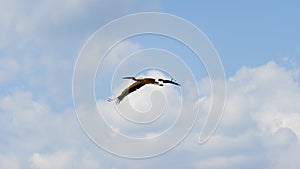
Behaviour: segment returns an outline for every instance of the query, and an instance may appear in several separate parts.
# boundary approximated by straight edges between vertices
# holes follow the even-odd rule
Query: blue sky
[[[238,70],[241,65],[255,66],[263,64],[270,60],[280,61],[283,56],[287,56],[292,59],[299,61],[298,53],[299,55],[299,34],[298,32],[300,24],[297,22],[299,13],[297,9],[299,4],[295,1],[290,1],[286,3],[282,3],[278,1],[268,1],[242,2],[238,1],[210,2],[202,3],[201,1],[193,3],[173,3],[163,0],[162,5],[166,10],[168,12],[176,14],[187,19],[199,27],[209,38],[215,46],[220,54],[227,74],[231,74]]]
[[[140,1],[135,0],[117,1],[87,1],[79,0],[62,2],[58,0],[50,1],[28,2],[11,0],[13,1],[0,1],[0,165],[0,169],[25,168],[51,169],[82,168],[109,169],[128,168],[205,168],[209,169],[220,168],[272,168],[281,169],[288,168],[295,169],[299,167],[300,133],[300,108],[299,104],[300,92],[300,44],[299,1],[260,1],[242,2],[238,1],[210,2],[197,1],[175,2],[170,0]],[[197,74],[196,79],[200,96],[194,105],[200,105],[199,110],[200,114],[192,130],[184,141],[172,150],[158,157],[139,160],[117,157],[101,149],[89,139],[80,126],[73,104],[72,91],[72,76],[76,60],[80,50],[91,35],[105,24],[119,17],[137,12],[150,12],[148,11],[169,13],[185,19],[199,28],[210,40],[216,49],[223,64],[226,76],[227,96],[223,119],[216,133],[203,145],[196,144],[209,107],[211,97],[209,83],[205,69],[187,56],[194,54],[174,40],[159,36],[135,37],[123,42],[109,58],[103,70],[109,73],[96,75],[95,83],[100,86],[110,87],[111,68],[129,54],[137,50],[153,47],[170,50],[179,56]],[[112,91],[96,88],[97,105],[108,114],[106,118],[117,131],[132,135],[144,136],[156,134],[170,124],[174,118],[173,114],[166,116],[153,128],[145,126],[136,130],[119,118],[112,107],[104,99],[112,94],[116,95],[129,83],[114,79]],[[157,105],[157,99],[140,102],[144,97],[149,96],[156,88],[150,87],[132,95],[131,102],[138,109],[146,110],[151,101]],[[167,87],[160,91],[170,98],[166,102],[168,111],[172,112],[179,108],[178,94],[182,94],[177,88]],[[146,75],[168,76],[154,71],[140,73]],[[189,106],[183,107],[184,112],[189,112]],[[193,90],[186,90],[183,86],[182,91],[193,93]],[[183,94],[182,98],[189,99],[190,95]],[[169,137],[164,143],[173,140]],[[104,43],[99,49],[106,48]],[[185,86],[186,82],[180,82]]]

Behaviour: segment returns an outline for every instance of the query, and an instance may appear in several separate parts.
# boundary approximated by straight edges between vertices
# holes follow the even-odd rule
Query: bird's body
[[[150,84],[161,86],[163,86],[162,82],[163,83],[169,83],[177,85],[181,85],[171,80],[158,79],[158,81],[155,80],[157,79],[151,78],[143,78],[127,77],[123,77],[123,79],[131,79],[135,81],[135,82],[122,91],[122,93],[117,97],[113,99],[110,99],[109,97],[108,101],[110,102],[115,100],[117,104],[121,102],[126,96],[140,88],[145,85]]]

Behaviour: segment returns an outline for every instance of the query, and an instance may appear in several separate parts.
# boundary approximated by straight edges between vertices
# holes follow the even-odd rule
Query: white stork
[[[181,85],[173,81],[173,79],[169,80],[161,79],[161,78],[157,80],[153,78],[143,78],[127,77],[123,77],[123,79],[131,79],[135,81],[135,82],[122,91],[122,93],[117,97],[113,99],[111,98],[108,99],[109,102],[116,100],[115,101],[117,104],[121,102],[126,96],[135,91],[143,86],[147,84],[151,84],[160,86],[164,86],[162,85],[168,83],[173,84],[179,86]]]

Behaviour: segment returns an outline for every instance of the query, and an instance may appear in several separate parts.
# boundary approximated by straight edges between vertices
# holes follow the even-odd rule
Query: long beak
[[[175,82],[172,82],[170,83],[175,85],[182,86],[180,84]]]

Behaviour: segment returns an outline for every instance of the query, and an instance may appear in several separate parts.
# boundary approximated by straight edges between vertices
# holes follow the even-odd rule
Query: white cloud
[[[108,0],[94,1],[73,0],[61,1],[56,0],[52,1],[27,2],[23,1],[1,1],[0,9],[1,13],[0,18],[1,23],[0,40],[0,46],[4,45],[8,45],[12,43],[17,43],[19,47],[23,43],[35,42],[35,46],[40,43],[45,44],[45,40],[47,41],[51,40],[52,44],[58,47],[58,45],[66,45],[66,41],[71,42],[76,37],[86,35],[87,31],[94,30],[88,34],[93,32],[103,24],[117,17],[133,12],[159,8],[156,3],[144,3],[140,5],[137,1],[133,0],[123,1],[106,1]],[[66,36],[69,40],[65,38]]]
[[[227,82],[228,87],[227,96],[227,103],[223,120],[219,128],[213,137],[208,142],[203,145],[197,145],[197,140],[203,120],[205,114],[201,114],[207,111],[210,99],[210,91],[208,79],[203,79],[199,85],[202,98],[200,103],[200,115],[199,122],[186,140],[172,151],[168,152],[167,154],[153,159],[147,160],[135,165],[131,161],[121,160],[118,164],[126,168],[138,168],[143,166],[160,167],[164,164],[165,168],[170,167],[163,162],[170,160],[176,165],[186,168],[202,168],[203,166],[209,168],[218,168],[222,166],[225,168],[285,168],[285,166],[295,167],[298,163],[295,159],[295,153],[299,148],[299,126],[297,122],[300,115],[298,101],[300,93],[299,86],[293,77],[292,71],[280,66],[273,62],[266,63],[268,64],[253,68],[243,67],[237,72],[235,76],[229,78]],[[117,119],[113,116],[118,114],[112,113],[112,121]],[[110,107],[104,112],[109,112],[114,108]],[[153,135],[153,132],[148,132],[146,136]],[[123,124],[117,120],[115,124]],[[126,125],[119,127],[124,130]],[[182,162],[177,163],[178,159]],[[167,142],[170,140],[163,140]]]
[[[295,125],[294,119],[298,119],[300,116],[298,110],[300,110],[299,104],[297,104],[300,93],[298,84],[294,80],[289,71],[273,62],[270,62],[258,68],[247,68],[245,67],[238,71],[236,75],[228,80],[228,93],[226,111],[222,124],[222,127],[227,130],[240,130],[240,132],[244,132],[258,123],[259,130],[268,129],[272,130],[272,133],[281,127],[290,127],[295,133],[299,133],[299,126]],[[242,126],[237,129],[234,126]]]
[[[241,166],[239,167],[243,168],[243,164],[245,164],[245,161],[249,161],[249,157],[239,156],[234,156],[232,157],[215,157],[208,159],[202,161],[198,163],[197,164],[196,168],[203,169],[201,168],[209,169],[213,169],[228,168],[228,169],[232,168],[236,168],[236,166]]]
[[[38,153],[34,153],[30,158],[30,163],[31,161],[32,168],[41,169],[67,169],[71,167],[67,166],[71,163],[71,152],[56,152],[56,153],[48,155],[42,155]]]
[[[286,168],[295,167],[299,163],[295,159],[295,149],[299,151],[300,140],[299,133],[300,127],[298,122],[300,117],[300,107],[298,103],[300,96],[300,90],[299,85],[293,77],[293,70],[288,70],[273,62],[266,63],[268,64],[253,68],[244,67],[239,70],[235,76],[229,78],[227,85],[228,88],[225,112],[220,126],[216,133],[202,148],[195,148],[196,146],[189,145],[189,150],[194,153],[198,149],[199,153],[208,153],[205,157],[194,165],[200,168]],[[201,83],[209,83],[205,81]],[[252,164],[259,164],[254,166]]]
[[[19,163],[17,157],[16,157],[12,155],[4,155],[0,154],[0,168],[3,169],[18,169],[20,168]]]
[[[99,149],[82,133],[73,111],[68,110],[59,113],[53,112],[49,106],[40,102],[29,92],[22,89],[16,89],[11,93],[1,96],[0,107],[2,117],[1,122],[1,136],[0,147],[3,152],[1,156],[0,161],[6,161],[1,167],[14,167],[25,166],[25,168],[74,168],[78,166],[92,168],[121,168],[136,168],[148,166],[155,167],[161,166],[170,167],[164,161],[169,161],[176,165],[192,168],[242,168],[296,168],[299,164],[297,159],[300,148],[299,137],[299,126],[297,122],[300,114],[297,100],[300,94],[299,86],[290,71],[273,62],[254,68],[243,68],[227,81],[228,86],[226,111],[221,124],[215,135],[204,145],[197,145],[197,140],[201,124],[197,124],[186,140],[172,151],[159,157],[139,162],[107,156],[99,159],[99,152],[106,153]],[[201,100],[200,105],[207,105],[200,111],[204,111],[208,108],[209,96],[209,88],[206,84],[208,80],[202,80],[200,92],[207,97]],[[108,161],[114,165],[102,167],[100,164]],[[147,137],[156,133],[150,130],[145,133]],[[81,145],[93,146],[90,150]],[[14,155],[10,153],[18,149]],[[139,134],[136,129],[133,134]],[[122,129],[125,125],[120,124]],[[171,91],[168,95],[173,95]]]
[[[36,169],[68,169],[79,168],[100,169],[100,162],[86,153],[79,154],[73,151],[68,150],[62,151],[64,150],[58,150],[58,151],[51,153],[47,153],[43,154],[39,153],[33,153],[30,157],[28,161],[29,161],[31,168]]]
[[[1,123],[0,135],[1,139],[0,144],[1,153],[0,158],[0,166],[12,168],[19,165],[23,168],[27,168],[31,167],[36,168],[99,168],[99,161],[95,159],[92,154],[85,149],[90,145],[94,146],[85,136],[78,123],[75,112],[66,109],[64,112],[54,112],[46,105],[35,100],[30,92],[20,89],[16,89],[11,93],[1,97],[0,99]],[[82,144],[86,144],[86,146],[79,146]],[[14,152],[14,156],[9,155]],[[2,163],[1,161],[7,161]]]

